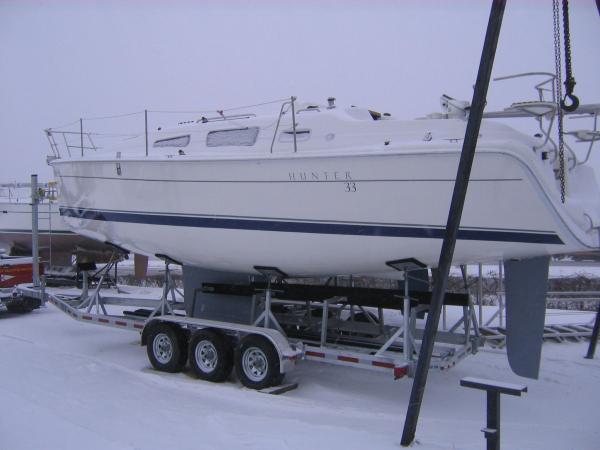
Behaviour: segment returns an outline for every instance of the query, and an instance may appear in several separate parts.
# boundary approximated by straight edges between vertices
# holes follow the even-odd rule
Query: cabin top
[[[259,157],[271,155],[308,154],[314,155],[323,153],[396,151],[408,147],[414,148],[426,145],[431,148],[461,146],[464,138],[466,123],[466,103],[458,108],[454,105],[446,107],[445,111],[420,119],[400,120],[387,113],[361,107],[337,107],[331,102],[327,105],[312,103],[297,103],[283,106],[279,114],[262,115],[248,114],[227,115],[222,112],[182,122],[172,127],[149,130],[147,134],[136,135],[102,148],[84,143],[75,142],[68,155],[60,154],[60,159],[87,157],[104,159],[109,158],[123,159],[132,157],[147,156],[152,158],[205,157]],[[489,122],[482,124],[480,140],[495,139],[518,141],[530,146],[535,145],[536,139],[527,137],[504,125]],[[75,132],[75,141],[83,141],[83,137]]]

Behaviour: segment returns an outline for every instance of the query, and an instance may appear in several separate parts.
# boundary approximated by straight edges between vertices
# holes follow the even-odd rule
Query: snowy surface
[[[152,370],[136,333],[75,322],[50,305],[27,315],[14,315],[0,311],[0,449],[31,449],[305,449],[309,448],[348,449],[398,449],[411,385],[408,379],[394,381],[386,374],[303,361],[286,379],[300,381],[299,389],[280,396],[271,396],[245,389],[236,381],[214,384],[193,379],[188,373],[164,374]],[[483,392],[458,386],[461,377],[470,376],[528,385],[529,393],[522,398],[502,396],[502,442],[505,449],[597,449],[600,435],[597,425],[597,413],[600,402],[600,358],[592,360],[583,359],[588,343],[547,344],[544,348],[540,381],[526,380],[511,374],[504,351],[485,349],[446,372],[431,372],[414,449],[484,449],[485,396]],[[590,320],[589,314],[578,322]]]

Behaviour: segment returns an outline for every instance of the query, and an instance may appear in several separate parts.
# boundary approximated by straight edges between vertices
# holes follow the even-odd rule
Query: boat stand
[[[94,307],[95,309],[95,313],[99,314],[101,308],[103,314],[107,314],[102,297],[100,293],[101,288],[104,283],[105,278],[115,263],[116,259],[114,253],[108,264],[100,270],[101,276],[90,295],[89,280],[90,276],[89,271],[90,273],[89,267],[85,267],[82,271],[82,291],[80,297],[80,302],[77,306],[78,309],[86,309],[86,313],[90,313]]]
[[[266,280],[266,288],[264,291],[264,308],[261,314],[255,319],[254,318],[256,307],[256,295],[253,296],[252,300],[251,321],[254,326],[260,326],[261,322],[264,328],[270,328],[271,324],[281,333],[286,337],[286,334],[274,315],[271,308],[273,295],[272,286],[273,280],[276,283],[286,278],[287,274],[275,267],[261,266],[253,266]]]
[[[114,255],[108,264],[97,273],[101,275],[99,279],[92,287],[90,280],[90,269],[82,271],[82,287],[80,295],[57,295],[53,294],[47,295],[43,288],[39,295],[44,300],[48,298],[61,309],[76,319],[95,322],[105,325],[110,326],[140,329],[139,324],[141,319],[150,319],[156,316],[175,315],[175,311],[180,308],[181,303],[177,301],[177,293],[183,297],[182,293],[176,286],[171,273],[170,265],[176,262],[168,258],[163,258],[165,262],[164,282],[160,299],[150,299],[121,297],[104,291],[106,277],[118,260],[118,256]],[[144,308],[150,308],[147,313],[137,317],[137,312],[125,312],[126,316],[116,316],[108,312],[106,307],[110,305],[127,306],[136,306]],[[26,295],[32,296],[30,291],[26,289]]]
[[[152,312],[148,318],[152,318],[158,315],[164,316],[166,314],[174,315],[174,307],[176,303],[176,291],[183,296],[183,293],[178,290],[171,274],[169,265],[173,263],[178,264],[178,262],[165,256],[163,258],[165,265],[165,274],[163,287],[159,305]],[[169,301],[169,293],[171,297]]]

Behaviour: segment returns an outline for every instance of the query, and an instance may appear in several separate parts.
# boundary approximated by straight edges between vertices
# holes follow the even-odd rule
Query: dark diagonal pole
[[[506,0],[493,0],[478,73],[457,174],[438,266],[438,274],[433,291],[431,303],[416,369],[401,442],[404,447],[410,445],[414,439],[423,396],[439,321],[444,296],[460,223],[473,161],[490,78],[505,7]]]
[[[598,308],[596,315],[595,323],[589,345],[588,350],[586,357],[588,359],[593,359],[594,357],[598,339],[600,331],[600,305],[599,303]]]

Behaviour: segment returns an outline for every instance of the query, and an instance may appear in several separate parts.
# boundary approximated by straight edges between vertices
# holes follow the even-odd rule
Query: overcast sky
[[[0,132],[3,158],[0,167],[0,181],[23,181],[36,172],[46,179],[52,175],[44,160],[49,150],[43,129],[90,117],[149,110],[213,110],[261,102],[296,95],[300,101],[324,102],[328,96],[336,96],[340,105],[364,105],[408,119],[439,110],[439,98],[442,93],[470,101],[492,0],[450,1],[322,1],[170,1],[0,1]],[[530,71],[554,71],[551,0],[508,0],[493,76]],[[571,36],[577,96],[585,103],[600,103],[600,19],[594,0],[571,0]],[[488,109],[501,109],[513,102],[534,99],[534,91],[528,82],[492,85],[488,98]]]

